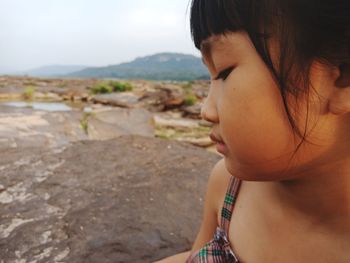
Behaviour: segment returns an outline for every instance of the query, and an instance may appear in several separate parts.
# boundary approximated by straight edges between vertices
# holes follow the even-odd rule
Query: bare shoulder
[[[220,221],[220,215],[219,210],[220,212],[223,205],[223,204],[226,192],[230,179],[232,176],[227,170],[226,168],[224,159],[221,159],[221,160],[217,162],[212,171],[210,175],[208,185],[208,189],[211,193],[212,199],[214,203],[212,204],[216,211],[217,218],[217,222],[219,225]]]
[[[212,239],[219,222],[218,219],[218,212],[223,202],[230,176],[225,167],[224,159],[216,163],[211,172],[208,180],[206,194],[205,198],[204,209],[201,226],[199,232],[195,241],[192,248],[192,252],[202,247],[209,241]]]

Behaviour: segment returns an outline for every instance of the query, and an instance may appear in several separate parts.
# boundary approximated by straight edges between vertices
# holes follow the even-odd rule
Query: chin
[[[283,176],[283,170],[267,172],[261,167],[253,167],[252,165],[246,166],[248,165],[243,165],[236,161],[232,161],[232,160],[226,157],[225,158],[225,166],[228,172],[233,176],[242,180],[247,181],[261,181],[259,182],[277,181],[286,180],[287,178]]]

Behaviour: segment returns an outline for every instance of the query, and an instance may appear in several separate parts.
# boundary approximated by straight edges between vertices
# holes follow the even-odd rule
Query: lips
[[[228,155],[228,149],[224,142],[223,141],[220,137],[216,135],[212,132],[209,136],[212,141],[216,144],[216,147],[217,151],[225,156]]]
[[[209,136],[212,141],[216,143],[223,144],[225,143],[220,139],[219,140],[219,136],[217,136],[212,133],[209,135]]]

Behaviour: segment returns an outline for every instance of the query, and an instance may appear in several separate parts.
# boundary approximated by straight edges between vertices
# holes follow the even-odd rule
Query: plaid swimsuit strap
[[[204,247],[198,250],[191,254],[185,263],[222,263],[226,262],[231,263],[239,263],[238,259],[230,247],[230,243],[228,238],[229,226],[235,202],[239,189],[241,181],[238,179],[232,176],[229,183],[228,188],[226,193],[223,207],[221,211],[221,224],[216,229],[213,239],[207,243]]]
[[[225,256],[228,262],[240,263],[238,259],[232,250],[230,245],[229,236],[229,228],[232,215],[235,204],[241,183],[241,180],[232,176],[231,176],[228,189],[227,190],[222,210],[221,211],[221,222],[220,227],[217,227],[215,237],[217,241],[222,247],[225,252]]]
[[[232,176],[231,176],[229,184],[229,186],[226,193],[224,202],[223,207],[221,211],[221,227],[228,235],[229,227],[234,207],[237,197],[240,185],[241,185],[241,180]]]

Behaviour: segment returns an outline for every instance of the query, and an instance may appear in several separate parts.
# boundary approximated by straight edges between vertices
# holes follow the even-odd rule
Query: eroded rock
[[[178,86],[174,85],[169,85],[165,86],[157,85],[153,91],[146,91],[143,95],[139,100],[142,106],[152,111],[165,111],[180,108],[184,103],[184,95],[182,91]]]
[[[185,117],[196,119],[201,119],[201,110],[202,104],[194,104],[196,105],[188,106],[183,108],[183,112]]]
[[[170,118],[163,115],[159,115],[159,114],[154,116],[154,120],[156,125],[164,127],[169,127],[179,129],[190,129],[197,128],[199,127],[199,123],[197,121],[189,119],[181,118]]]
[[[78,111],[66,112],[53,112],[39,111],[28,108],[17,108],[4,106],[0,106],[0,149],[12,148],[35,147],[57,147],[73,141],[88,139],[81,126],[80,122],[83,117],[83,113]]]
[[[128,108],[132,108],[136,106],[138,102],[140,97],[130,92],[126,93],[127,92],[123,93],[115,93],[109,94],[97,95],[93,96],[91,100],[95,103],[105,104],[114,106],[119,107]]]
[[[197,147],[182,143],[137,136],[124,136],[114,140],[76,142],[59,149],[50,149],[26,148],[22,150],[10,149],[3,151],[0,161],[0,180],[4,190],[11,198],[0,196],[1,203],[0,208],[0,257],[3,262],[68,262],[72,263],[89,262],[103,263],[112,262],[151,262],[169,255],[190,249],[192,243],[198,230],[202,211],[203,199],[209,172],[219,157]]]
[[[90,139],[99,140],[104,140],[109,139],[116,138],[123,135],[140,135],[154,137],[154,126],[153,115],[146,110],[141,108],[133,109],[116,108],[104,111],[94,112],[93,111],[87,120],[88,124],[88,135]]]

